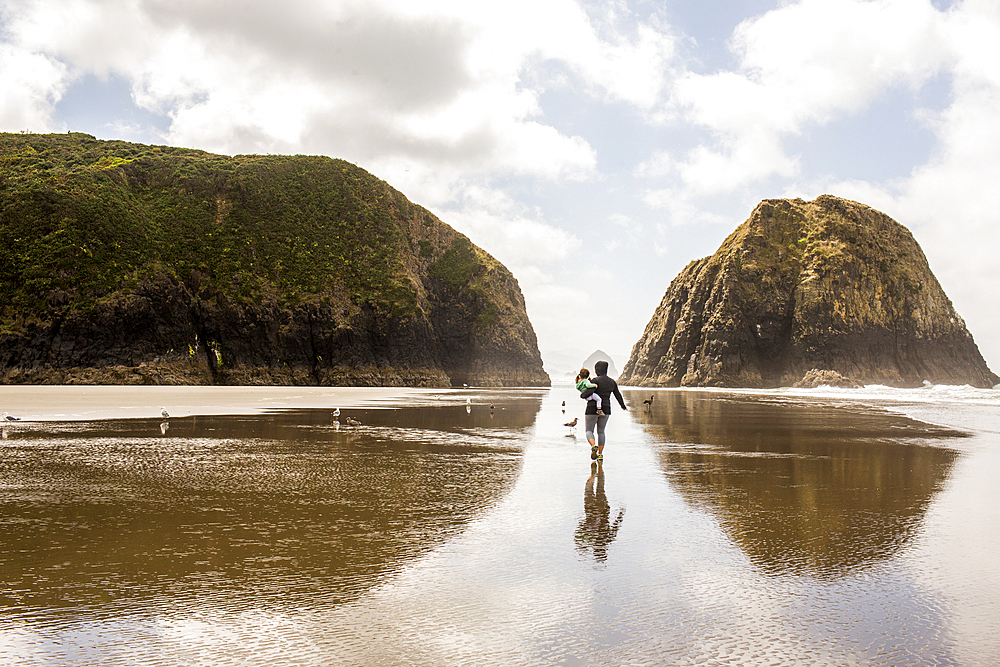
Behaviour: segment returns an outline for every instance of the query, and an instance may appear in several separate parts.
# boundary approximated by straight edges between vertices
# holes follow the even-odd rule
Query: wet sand
[[[387,407],[406,404],[450,391],[445,389],[362,387],[296,387],[274,386],[260,387],[226,386],[66,386],[4,385],[0,387],[0,412],[4,411],[25,421],[77,421],[136,418],[160,418],[161,407],[165,407],[172,419],[192,416],[257,414],[277,410],[347,407]]]
[[[126,402],[134,388],[108,388],[107,411],[153,409],[153,416],[75,421],[60,417],[3,430],[0,461],[0,665],[76,665],[586,665],[980,665],[1000,662],[1000,571],[993,557],[1000,546],[995,480],[1000,471],[1000,432],[990,406],[939,427],[852,400],[662,390],[647,408],[648,390],[624,391],[632,412],[613,411],[603,466],[591,462],[582,430],[563,426],[584,408],[571,387],[542,390],[445,390],[249,388],[208,388],[203,404],[229,414],[159,420],[163,388]],[[334,402],[362,422],[360,428],[334,422]],[[370,404],[347,408],[350,396]]]

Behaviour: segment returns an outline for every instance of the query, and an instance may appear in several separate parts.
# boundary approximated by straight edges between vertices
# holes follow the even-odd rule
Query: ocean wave
[[[778,389],[773,391],[780,394],[870,400],[885,402],[916,403],[957,403],[969,405],[1000,406],[1000,388],[996,387],[990,389],[978,388],[967,385],[935,385],[928,382],[918,388],[900,388],[882,385],[870,385],[857,389],[848,389],[823,386],[812,389]]]
[[[926,383],[920,388],[901,388],[874,384],[859,388],[840,388],[823,385],[815,388],[794,388],[788,387],[767,389],[751,388],[691,387],[668,388],[672,391],[709,392],[713,393],[789,397],[801,397],[850,400],[857,401],[912,403],[957,403],[969,405],[994,406],[1000,407],[1000,385],[990,389],[978,388],[967,385],[937,385]],[[644,391],[648,388],[623,387],[623,389],[640,389]]]

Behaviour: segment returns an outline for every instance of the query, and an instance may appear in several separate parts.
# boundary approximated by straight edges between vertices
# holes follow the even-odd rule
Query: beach
[[[159,418],[162,407],[172,416],[177,418],[202,415],[223,415],[258,414],[268,411],[294,409],[374,406],[400,404],[443,391],[414,388],[350,387],[298,387],[276,386],[247,387],[237,386],[121,386],[99,385],[78,386],[56,385],[1,385],[0,390],[0,405],[4,411],[28,421],[124,419]]]
[[[1000,472],[999,391],[930,386],[924,390],[623,390],[630,412],[613,407],[603,465],[591,461],[582,428],[565,426],[584,406],[571,387],[437,390],[307,388],[209,388],[195,400],[186,388],[154,388],[140,396],[130,388],[43,388],[20,411],[36,420],[5,427],[0,453],[0,575],[5,611],[0,622],[0,663],[23,665],[445,665],[632,664],[979,665],[1000,662],[1000,574],[993,555],[1000,549],[1000,510],[994,481]],[[160,404],[186,416],[159,419]]]

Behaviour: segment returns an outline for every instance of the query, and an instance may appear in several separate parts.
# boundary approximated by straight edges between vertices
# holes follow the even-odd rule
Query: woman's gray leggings
[[[603,447],[606,439],[605,432],[606,425],[610,415],[595,415],[587,414],[585,417],[585,424],[586,436],[588,440],[595,440],[595,425],[597,434],[597,443],[599,447]]]

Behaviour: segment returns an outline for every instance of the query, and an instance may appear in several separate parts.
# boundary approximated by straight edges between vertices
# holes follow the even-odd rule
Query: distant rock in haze
[[[544,368],[553,380],[568,377],[571,379],[578,373],[580,368],[579,364],[581,359],[585,358],[587,353],[585,351],[576,349],[569,349],[553,350],[549,349],[541,351]]]
[[[0,383],[397,385],[404,386],[492,385],[497,386],[549,385],[517,280],[502,264],[446,224],[373,175],[346,161],[317,156],[217,155],[195,150],[100,140],[80,134],[0,134]]]
[[[597,350],[582,362],[581,368],[588,368],[592,374],[595,372],[594,365],[597,361],[605,360],[609,363],[608,373],[609,377],[616,378],[618,377],[618,371],[611,356],[601,350]]]
[[[830,370],[851,383],[920,386],[925,380],[935,384],[964,384],[992,388],[1000,379],[988,368],[970,333],[931,271],[921,249],[907,229],[884,214],[859,203],[826,195],[812,201],[777,199],[763,201],[712,256],[691,263],[674,279],[633,351],[618,382],[636,386],[699,386],[772,387],[814,382]]]

